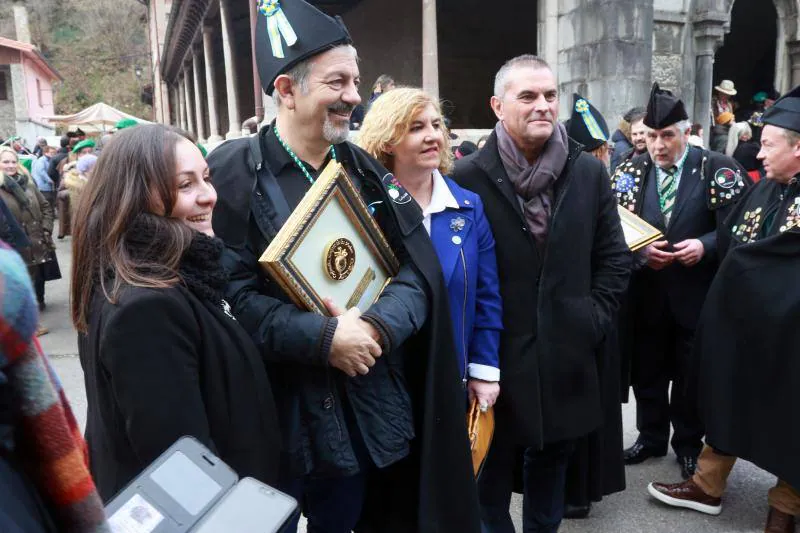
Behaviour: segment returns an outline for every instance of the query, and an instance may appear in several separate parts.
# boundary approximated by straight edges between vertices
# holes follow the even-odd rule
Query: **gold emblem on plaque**
[[[325,272],[331,279],[339,281],[347,278],[351,273],[355,264],[355,250],[351,241],[345,238],[338,238],[332,242],[326,247],[323,259]]]

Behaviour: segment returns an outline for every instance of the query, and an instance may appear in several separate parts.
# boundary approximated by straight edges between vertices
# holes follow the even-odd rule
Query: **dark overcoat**
[[[710,289],[696,334],[695,357],[697,362],[696,391],[705,424],[708,444],[722,451],[750,461],[783,479],[794,487],[800,487],[800,463],[797,452],[800,441],[800,430],[796,424],[787,423],[786,415],[797,406],[797,392],[800,387],[800,363],[796,357],[800,340],[797,325],[800,318],[800,215],[800,183],[795,177],[787,187],[771,180],[761,180],[746,193],[726,220],[724,235],[729,244],[728,252]]]
[[[631,279],[625,314],[621,319],[624,378],[632,383],[649,381],[645,376],[653,371],[646,365],[646,359],[637,359],[636,353],[646,353],[647,339],[636,338],[640,321],[652,322],[659,319],[659,313],[668,313],[681,327],[694,331],[709,287],[719,265],[718,232],[733,206],[750,182],[746,173],[736,161],[725,155],[690,146],[683,168],[673,211],[668,225],[665,224],[658,197],[656,169],[649,154],[643,154],[623,163],[612,176],[612,185],[619,203],[662,232],[665,240],[672,244],[688,239],[697,238],[702,242],[705,252],[701,261],[690,267],[674,262],[658,272],[646,266],[635,271]],[[623,383],[626,391],[630,383]]]
[[[505,425],[515,433],[517,444],[539,448],[545,443],[586,435],[602,423],[602,407],[597,357],[607,335],[615,325],[615,315],[620,297],[626,288],[630,271],[630,254],[623,236],[616,205],[605,169],[597,159],[583,152],[581,145],[570,140],[568,162],[554,185],[553,210],[546,247],[540,250],[530,233],[512,184],[506,174],[498,152],[496,134],[492,133],[483,150],[458,162],[452,177],[460,186],[479,194],[495,236],[500,290],[503,301],[503,330],[500,343],[501,391],[497,406],[498,426]]]
[[[695,355],[699,360],[699,394],[700,412],[705,424],[707,443],[717,449],[752,462],[796,487],[800,487],[800,427],[791,417],[797,407],[800,387],[800,359],[797,355],[800,344],[800,267],[800,231],[795,227],[783,233],[733,248],[723,262],[709,292],[695,339]]]
[[[195,437],[235,470],[240,477],[251,476],[269,484],[277,483],[280,441],[275,407],[264,364],[247,333],[222,307],[200,299],[182,285],[166,289],[124,287],[116,304],[109,303],[100,292],[93,298],[87,335],[79,335],[79,354],[85,377],[88,406],[86,436],[89,448],[90,468],[101,497],[105,503],[178,439],[187,435]]]
[[[455,531],[471,533],[480,531],[477,492],[473,476],[465,418],[464,392],[459,377],[446,291],[439,260],[422,222],[421,209],[412,201],[397,203],[389,196],[387,186],[395,186],[390,174],[363,150],[349,143],[336,144],[336,159],[343,164],[362,195],[380,199],[375,217],[397,255],[411,261],[424,280],[430,300],[428,319],[418,332],[407,339],[402,347],[403,367],[392,371],[392,379],[406,383],[412,407],[415,437],[408,457],[374,473],[359,531],[446,533]],[[239,259],[234,267],[245,277],[244,269],[250,269],[252,298],[241,292],[235,304],[243,322],[264,325],[264,313],[274,314],[272,326],[251,333],[268,361],[279,404],[282,397],[299,397],[305,403],[295,415],[308,411],[306,405],[319,405],[331,392],[333,382],[321,385],[319,379],[330,375],[326,360],[313,367],[308,361],[309,353],[297,353],[297,359],[307,359],[303,365],[281,363],[268,354],[272,335],[283,335],[279,328],[289,320],[305,321],[314,324],[318,317],[285,304],[286,299],[272,298],[274,305],[262,306],[271,283],[252,260],[265,249],[285,220],[278,213],[274,203],[283,199],[274,177],[265,180],[262,170],[267,164],[257,141],[243,139],[222,144],[208,157],[213,179],[219,195],[214,218],[215,230]],[[312,436],[316,444],[331,448],[337,445],[323,426],[336,427],[338,413],[332,409],[315,414],[322,428]],[[301,338],[285,342],[295,342],[306,352],[318,351],[314,339],[319,337],[319,329],[311,326]],[[395,413],[382,414],[383,423],[402,428],[407,409],[397,404]],[[360,401],[357,389],[360,378],[351,378],[344,383],[353,400]],[[367,377],[396,359],[390,354],[384,354]],[[291,387],[274,381],[279,374],[294,381]],[[370,431],[384,431],[383,426],[362,430],[368,440]],[[283,424],[293,424],[286,416],[293,413],[281,413]],[[244,265],[243,255],[250,257]]]

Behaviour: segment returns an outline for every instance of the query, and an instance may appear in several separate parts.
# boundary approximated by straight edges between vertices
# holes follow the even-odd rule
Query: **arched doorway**
[[[505,61],[520,54],[537,54],[537,22],[539,14],[538,2],[529,0],[505,0],[499,8],[499,2],[490,3],[483,0],[437,0],[437,18],[439,73],[439,91],[454,128],[491,128],[497,121],[489,106],[489,100],[492,95],[494,75]]]
[[[778,13],[773,0],[735,0],[731,13],[730,33],[725,36],[724,42],[715,55],[714,74],[713,78],[715,87],[721,80],[728,79],[733,81],[738,91],[736,98],[741,112],[737,114],[737,121],[746,118],[746,111],[751,105],[752,96],[759,91],[768,91],[775,88],[776,56],[779,31],[778,27],[779,23]]]

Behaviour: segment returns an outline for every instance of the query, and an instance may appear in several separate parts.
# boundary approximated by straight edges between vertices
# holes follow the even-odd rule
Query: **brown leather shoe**
[[[656,499],[668,505],[675,507],[687,508],[711,515],[719,515],[722,509],[721,498],[715,498],[706,494],[696,485],[691,478],[683,482],[674,484],[666,484],[653,482],[648,485],[648,492]]]
[[[773,507],[770,507],[765,529],[765,533],[795,533],[795,517],[789,514],[784,513]]]

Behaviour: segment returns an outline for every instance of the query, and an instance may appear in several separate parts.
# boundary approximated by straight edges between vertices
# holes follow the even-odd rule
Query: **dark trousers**
[[[57,200],[56,200],[59,223],[59,232],[58,237],[63,238],[64,236],[71,235],[71,212],[69,192],[65,190],[57,192]]]
[[[636,335],[638,339],[634,359],[634,382],[633,389],[637,404],[637,425],[640,443],[666,452],[670,431],[670,422],[675,430],[670,444],[678,456],[697,456],[701,450],[704,427],[699,416],[699,410],[690,391],[691,362],[694,331],[680,326],[666,314],[662,314],[660,321],[640,322]],[[669,388],[672,381],[671,395]]]
[[[37,301],[41,306],[44,302],[45,294],[45,281],[41,263],[40,265],[29,266],[29,272],[35,291]]]
[[[565,482],[568,459],[574,447],[574,441],[559,441],[546,444],[542,450],[522,449],[515,446],[508,435],[497,431],[478,483],[482,522],[482,532],[487,533],[515,533],[509,509],[517,468],[522,468],[523,493],[523,533],[556,533],[563,518]],[[520,453],[523,459],[520,465]]]
[[[56,211],[56,205],[57,191],[54,190],[50,191],[41,191],[42,194],[47,201],[49,205],[53,208],[54,212]]]
[[[296,499],[299,507],[308,520],[308,533],[350,533],[360,518],[365,495],[366,475],[361,473],[354,476],[335,478],[312,478],[307,476],[291,480],[279,488]],[[299,514],[286,526],[285,533],[293,533],[297,531]]]

